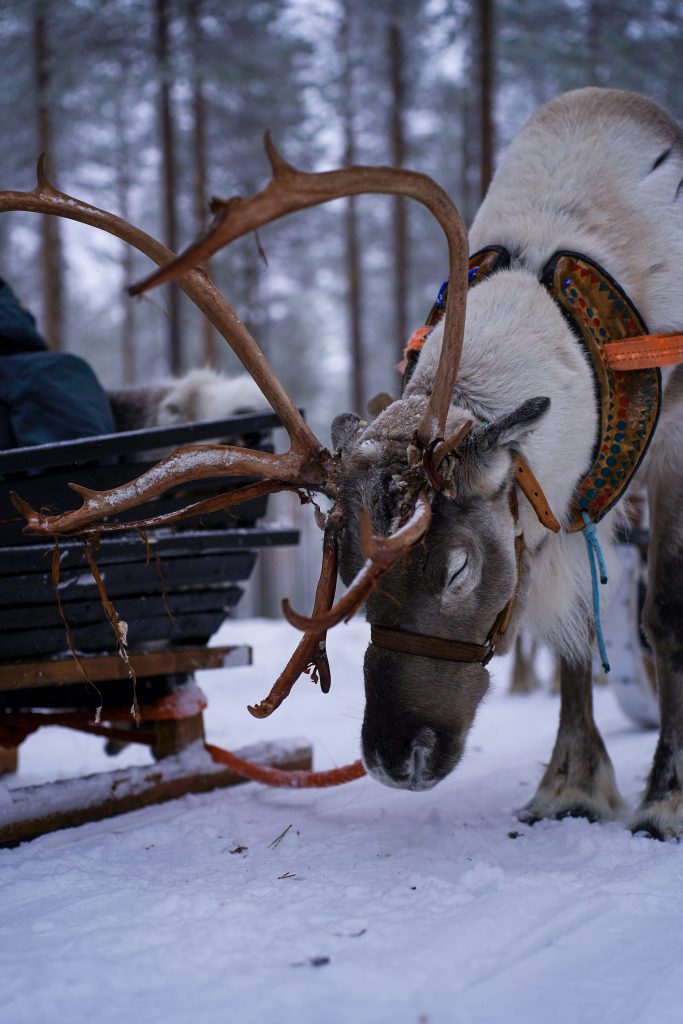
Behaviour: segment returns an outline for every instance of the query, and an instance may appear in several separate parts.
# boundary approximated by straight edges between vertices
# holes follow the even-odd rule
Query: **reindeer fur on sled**
[[[154,385],[143,385],[107,392],[117,430],[133,430],[193,421],[222,419],[267,408],[267,404],[260,390],[251,377],[245,374],[230,378],[209,368],[193,369],[181,377],[164,380]]]

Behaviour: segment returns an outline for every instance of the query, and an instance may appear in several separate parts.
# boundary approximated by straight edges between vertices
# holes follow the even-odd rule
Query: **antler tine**
[[[443,439],[446,421],[457,377],[463,346],[468,277],[467,273],[468,263],[467,232],[461,220],[463,234],[458,240],[457,249],[449,244],[449,285],[442,343],[432,390],[426,410],[417,429],[417,439],[424,448],[436,445]]]
[[[474,420],[467,418],[452,437],[437,443],[434,447],[431,459],[431,467],[433,471],[437,471],[444,458],[452,452],[456,452],[462,442],[472,430],[474,426]]]
[[[48,515],[35,510],[14,492],[10,492],[10,498],[14,506],[26,520],[28,533],[65,536],[77,535],[81,537],[134,530],[146,530],[162,526],[169,526],[189,517],[205,515],[226,510],[236,505],[264,495],[288,490],[303,495],[296,486],[268,480],[242,486],[229,492],[199,501],[170,512],[148,517],[138,520],[102,523],[99,518],[106,513],[88,510],[86,502],[97,501],[100,493],[74,485],[70,486],[85,499],[81,509],[59,515]]]
[[[213,199],[212,209],[216,215],[207,233],[175,259],[130,289],[131,294],[138,294],[174,278],[207,259],[230,242],[291,212],[346,196],[368,193],[400,194],[416,200],[428,208],[445,232],[449,250],[449,290],[442,347],[433,391],[426,411],[418,428],[418,439],[424,447],[442,437],[462,351],[467,283],[468,249],[466,227],[454,203],[440,186],[426,175],[412,171],[387,167],[357,166],[334,171],[311,173],[300,171],[282,158],[266,132],[265,147],[272,171],[272,178],[263,190],[248,198]]]
[[[179,278],[178,285],[212,323],[235,352],[287,429],[294,450],[299,453],[302,463],[309,463],[309,472],[316,460],[325,461],[325,449],[309,428],[270,366],[256,342],[225,298],[221,295],[204,270],[190,270]],[[38,162],[36,187],[30,192],[0,191],[0,212],[23,211],[60,216],[87,224],[108,232],[136,248],[158,265],[174,262],[174,254],[150,235],[115,215],[63,193],[50,184],[45,172],[43,157]],[[317,478],[325,476],[321,468]]]
[[[408,521],[389,537],[380,537],[371,532],[367,512],[361,515],[362,552],[367,559],[344,595],[328,612],[307,618],[295,612],[287,600],[283,600],[283,612],[289,623],[304,632],[323,631],[331,628],[343,620],[348,620],[360,608],[374,588],[380,578],[416,544],[420,541],[427,531],[431,522],[432,512],[428,494],[426,488],[417,495],[414,508]]]
[[[325,644],[326,630],[306,632],[284,670],[271,689],[267,697],[257,705],[248,707],[249,712],[255,717],[264,718],[273,713],[288,696],[299,677],[309,669],[318,676],[322,692],[329,692],[331,679]],[[330,513],[323,540],[323,555],[321,572],[316,591],[312,619],[323,614],[332,606],[336,585],[338,557],[338,536],[339,524],[334,513]]]

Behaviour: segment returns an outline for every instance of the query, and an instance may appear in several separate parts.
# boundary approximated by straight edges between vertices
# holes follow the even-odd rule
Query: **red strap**
[[[605,364],[612,369],[622,371],[632,371],[679,364],[683,362],[683,334],[678,332],[667,334],[645,335],[623,339],[605,344],[602,351]]]
[[[286,770],[247,762],[226,750],[207,743],[205,747],[214,761],[229,768],[239,775],[268,786],[288,788],[324,788],[344,784],[364,776],[366,772],[360,760],[339,768],[320,772],[300,770]]]
[[[433,326],[426,325],[415,330],[411,335],[404,349],[403,358],[395,367],[399,372],[404,373],[407,367],[409,354],[415,352],[419,353],[423,347],[427,338],[433,329]]]
[[[415,330],[411,335],[406,346],[404,353],[406,356],[409,351],[420,351],[424,345],[427,338],[433,331],[433,326],[425,325]]]

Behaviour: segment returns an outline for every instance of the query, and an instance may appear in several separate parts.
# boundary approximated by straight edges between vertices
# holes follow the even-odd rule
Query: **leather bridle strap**
[[[550,506],[540,484],[530,468],[524,456],[519,452],[513,453],[514,479],[532,507],[541,525],[553,532],[560,532],[561,526]]]
[[[442,660],[470,663],[482,662],[487,657],[489,646],[451,640],[372,625],[371,630],[371,642],[379,647],[397,652],[425,656]]]

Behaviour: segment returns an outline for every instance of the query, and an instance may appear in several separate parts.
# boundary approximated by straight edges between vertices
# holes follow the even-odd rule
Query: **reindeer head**
[[[389,785],[419,790],[433,786],[458,763],[478,705],[487,690],[488,676],[485,666],[497,642],[503,639],[513,608],[521,608],[522,550],[513,491],[517,462],[515,452],[550,404],[544,399],[528,402],[493,425],[475,425],[469,411],[451,406],[445,432],[453,438],[465,438],[440,464],[440,488],[432,501],[430,530],[382,578],[367,599],[367,617],[372,626],[372,639],[366,653],[364,667],[366,702],[362,735],[363,756],[368,772]],[[333,423],[332,438],[342,455],[339,498],[344,525],[340,540],[340,575],[349,584],[357,575],[363,562],[363,523],[369,521],[376,536],[389,536],[395,531],[406,489],[406,460],[426,399],[412,393],[392,405],[364,430],[356,417],[341,416]]]
[[[385,783],[416,789],[428,788],[449,772],[462,754],[465,738],[488,682],[485,665],[508,628],[520,587],[523,547],[517,523],[513,479],[535,497],[539,518],[550,517],[537,484],[515,447],[548,407],[547,399],[532,400],[492,425],[451,404],[462,344],[467,283],[467,235],[458,211],[440,187],[424,175],[385,168],[360,167],[309,175],[288,165],[265,139],[274,176],[265,189],[250,199],[214,200],[215,221],[207,234],[175,260],[158,242],[112,215],[55,191],[39,166],[38,186],[32,193],[0,192],[0,210],[19,209],[69,216],[117,234],[163,265],[159,272],[129,291],[134,294],[173,278],[202,309],[234,349],[286,426],[292,447],[282,456],[218,445],[199,445],[177,450],[130,484],[101,493],[74,487],[84,500],[80,509],[57,516],[39,514],[17,498],[15,502],[33,532],[55,536],[154,526],[235,504],[259,494],[288,489],[305,499],[316,490],[334,501],[325,523],[322,570],[311,618],[300,616],[284,601],[285,615],[305,635],[266,699],[249,711],[264,718],[282,702],[301,673],[310,670],[325,692],[331,682],[324,644],[326,631],[366,603],[373,636],[365,658],[366,710],[362,744],[368,769]],[[332,454],[315,438],[269,367],[257,345],[203,271],[193,269],[226,243],[293,210],[364,191],[408,195],[426,205],[444,229],[449,247],[449,291],[439,363],[428,394],[411,388],[363,430],[358,418],[347,415],[334,420]],[[101,522],[107,516],[139,505],[183,481],[217,475],[251,476],[258,481],[176,512],[123,525]],[[333,606],[339,556],[347,593]]]

